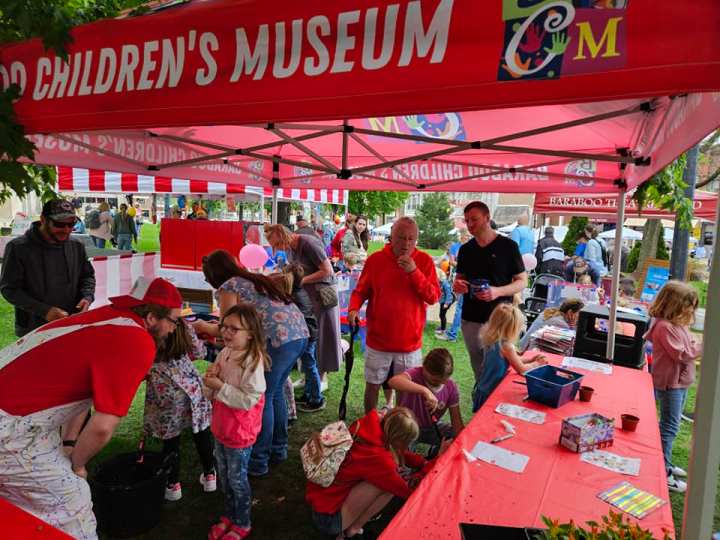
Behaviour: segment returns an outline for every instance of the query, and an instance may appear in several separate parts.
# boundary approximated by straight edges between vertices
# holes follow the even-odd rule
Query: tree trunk
[[[289,228],[290,204],[290,202],[278,201],[277,208],[278,215],[277,216],[277,223],[284,225]]]
[[[655,219],[647,219],[644,227],[642,243],[638,260],[638,264],[636,269],[636,273],[641,272],[644,265],[645,260],[649,258],[655,258],[656,256],[659,236],[663,234],[663,227],[660,219],[653,218]]]
[[[679,227],[676,219],[676,225],[673,232],[673,241],[670,262],[670,278],[677,280],[684,280],[687,270],[688,262],[690,230]],[[687,185],[684,196],[692,201],[694,198],[695,186],[697,179],[698,146],[696,145],[686,152],[686,164],[683,173],[683,180]]]

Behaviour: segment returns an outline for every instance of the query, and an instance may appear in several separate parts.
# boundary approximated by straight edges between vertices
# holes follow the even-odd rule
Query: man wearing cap
[[[554,237],[554,229],[551,225],[544,229],[544,237],[538,241],[535,256],[538,264],[537,273],[540,274],[547,273],[562,276],[564,272],[564,250],[562,246]]]
[[[88,260],[84,244],[69,237],[77,220],[74,209],[68,200],[54,199],[44,204],[39,222],[35,222],[24,235],[9,242],[5,250],[0,279],[0,294],[15,307],[15,333],[20,337],[48,322],[65,317],[73,313],[86,311],[94,300],[95,282],[94,269]]]
[[[310,226],[308,221],[301,215],[296,218],[296,227],[295,231],[297,234],[316,235],[315,230]]]
[[[139,385],[152,365],[156,352],[156,344],[175,329],[182,304],[180,294],[172,284],[157,277],[152,282],[140,277],[129,295],[111,298],[111,304],[52,322],[26,335],[0,352],[0,496],[78,539],[97,539],[95,522],[85,466],[109,441],[122,417],[126,415]],[[96,411],[73,445],[69,458],[63,451],[59,427],[86,409],[92,404]]]

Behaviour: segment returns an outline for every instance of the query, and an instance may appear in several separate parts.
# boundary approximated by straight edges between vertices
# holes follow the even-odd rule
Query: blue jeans
[[[320,387],[321,382],[316,359],[317,341],[312,341],[307,344],[305,351],[301,354],[301,361],[302,371],[305,377],[305,383],[304,392],[307,402],[314,405],[322,402],[323,398],[321,394]]]
[[[250,474],[258,476],[268,473],[270,458],[281,460],[287,459],[288,437],[288,418],[287,403],[283,390],[283,386],[291,371],[293,366],[306,348],[308,338],[302,338],[286,343],[279,347],[273,347],[268,341],[267,350],[272,362],[271,371],[265,373],[266,386],[265,401],[262,417],[262,428],[253,447],[249,465]]]
[[[453,321],[451,326],[446,332],[447,337],[452,340],[456,340],[461,323],[462,309],[463,305],[464,295],[458,295],[458,299],[456,304]]]
[[[98,248],[105,248],[106,241],[104,238],[96,237],[91,235],[91,238],[94,245]]]
[[[251,528],[250,512],[252,499],[250,486],[247,475],[249,461],[252,447],[240,448],[230,448],[216,441],[215,446],[215,452],[217,471],[225,501],[225,514],[234,524],[242,528]]]
[[[688,391],[686,388],[675,388],[677,389],[659,390],[655,390],[656,399],[660,405],[660,432],[666,470],[669,474],[673,466],[672,461],[672,447],[675,439],[680,428],[681,420],[681,415],[684,409]]]
[[[132,243],[132,235],[130,234],[121,233],[117,235],[117,249],[122,250],[131,250],[132,248],[131,241]]]

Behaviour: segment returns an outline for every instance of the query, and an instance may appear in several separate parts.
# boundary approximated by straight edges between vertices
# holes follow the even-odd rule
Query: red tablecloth
[[[421,483],[380,537],[387,540],[436,538],[460,539],[459,523],[464,522],[519,527],[543,527],[541,516],[545,515],[566,522],[572,519],[583,524],[587,520],[599,520],[613,507],[596,497],[598,493],[624,480],[669,502],[640,521],[642,527],[653,531],[657,537],[662,538],[661,529],[674,530],[666,480],[651,378],[647,372],[615,366],[611,376],[577,370],[585,375],[583,384],[596,389],[591,402],[584,403],[577,400],[555,409],[531,401],[521,402],[528,389],[512,381],[524,379],[513,372],[509,374]],[[578,455],[558,445],[562,418],[594,412],[616,419],[615,444],[606,450],[625,456],[641,458],[640,477],[621,475],[580,461]],[[489,441],[505,432],[499,422],[502,417],[517,427],[517,436],[498,444],[504,448],[529,456],[530,460],[524,472],[519,474],[479,461],[469,464],[460,449],[471,451],[478,441]],[[537,425],[499,415],[493,411],[500,402],[522,405],[548,413],[545,424]],[[641,418],[635,433],[621,431],[620,415],[626,411]],[[560,357],[550,357],[551,363],[560,364]]]
[[[72,537],[41,520],[29,513],[21,509],[0,497],[0,528],[3,532],[0,536],[4,539],[43,540],[72,540]]]

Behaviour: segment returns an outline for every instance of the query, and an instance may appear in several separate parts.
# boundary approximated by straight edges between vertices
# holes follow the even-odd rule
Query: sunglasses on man
[[[54,228],[59,229],[73,229],[77,223],[77,218],[74,218],[73,221],[57,221],[52,218],[48,218]]]

